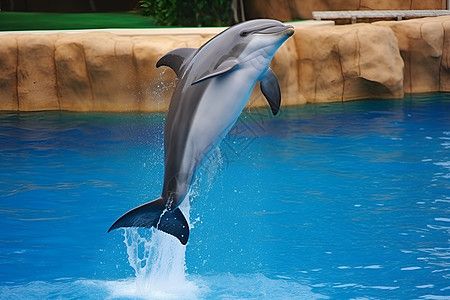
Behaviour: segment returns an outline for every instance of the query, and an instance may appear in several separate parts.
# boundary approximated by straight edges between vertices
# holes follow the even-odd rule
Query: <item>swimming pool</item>
[[[271,117],[266,109],[250,111],[242,116],[219,150],[212,154],[208,166],[201,169],[191,197],[191,222],[194,226],[186,252],[187,279],[191,285],[174,297],[280,299],[412,299],[450,299],[450,94],[432,94],[410,97],[404,100],[362,101],[284,108],[278,117]],[[161,190],[163,166],[162,150],[163,114],[89,114],[48,112],[21,114],[0,114],[0,299],[78,298],[101,299],[109,297],[126,298],[132,295],[134,270],[130,266],[122,232],[106,233],[112,222],[126,210],[158,196]]]

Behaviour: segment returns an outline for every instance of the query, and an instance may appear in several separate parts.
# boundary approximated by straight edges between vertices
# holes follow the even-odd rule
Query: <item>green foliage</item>
[[[189,1],[185,0],[140,0],[138,5],[141,12],[144,15],[153,17],[156,21],[158,25],[177,26],[226,26],[232,24],[231,0],[193,0]]]
[[[115,28],[150,28],[155,27],[155,21],[150,17],[145,17],[136,13],[57,13],[35,12],[6,12],[2,11],[0,14],[0,31],[27,30],[48,30],[79,29]]]

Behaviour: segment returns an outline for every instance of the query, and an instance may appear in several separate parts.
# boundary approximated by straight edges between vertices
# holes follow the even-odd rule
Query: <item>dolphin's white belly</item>
[[[208,151],[222,140],[237,120],[245,106],[256,83],[259,73],[257,70],[250,65],[246,65],[237,70],[225,75],[217,77],[212,79],[204,93],[198,107],[191,125],[183,158],[182,168],[181,172],[192,173]]]

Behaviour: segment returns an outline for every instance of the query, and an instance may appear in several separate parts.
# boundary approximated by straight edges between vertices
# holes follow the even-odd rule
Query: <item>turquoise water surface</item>
[[[450,93],[410,97],[402,100],[363,101],[283,108],[279,116],[271,117],[267,109],[253,110],[243,114],[231,133],[200,171],[190,195],[190,221],[193,228],[187,248],[181,247],[164,234],[141,230],[106,232],[113,221],[128,209],[159,196],[162,184],[163,168],[163,114],[6,113],[0,114],[0,299],[84,298],[91,299],[148,297],[152,298],[261,299],[450,299]]]

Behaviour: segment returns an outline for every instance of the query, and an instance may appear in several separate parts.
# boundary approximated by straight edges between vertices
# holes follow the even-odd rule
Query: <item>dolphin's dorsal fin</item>
[[[198,50],[195,48],[178,48],[167,53],[167,54],[160,58],[156,64],[157,69],[161,66],[166,66],[171,68],[177,75],[177,77],[181,77],[181,73],[180,71],[183,65],[193,57],[193,54]]]
[[[278,80],[276,76],[270,68],[269,68],[265,74],[263,78],[260,83],[260,88],[263,94],[267,100],[270,106],[273,115],[277,114],[279,110],[281,102],[281,94]]]
[[[192,84],[193,85],[213,77],[218,76],[233,70],[235,68],[239,65],[239,61],[235,59],[228,59],[224,61],[218,66],[215,69],[204,74],[198,78],[196,78]]]

